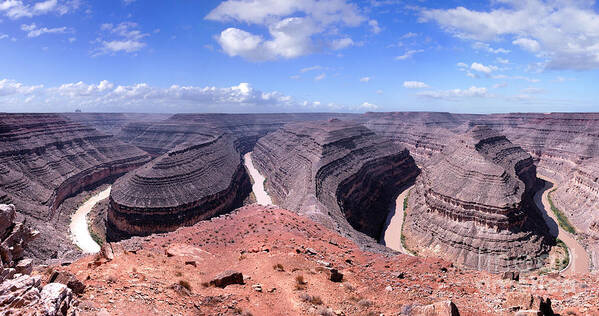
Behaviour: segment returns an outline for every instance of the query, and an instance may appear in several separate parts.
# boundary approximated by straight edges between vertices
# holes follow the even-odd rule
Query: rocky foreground
[[[64,310],[81,315],[290,315],[459,315],[550,315],[554,312],[563,315],[599,315],[599,280],[596,275],[564,278],[556,275],[516,274],[499,275],[460,269],[443,260],[417,258],[406,255],[388,256],[362,251],[356,244],[321,225],[293,212],[285,210],[252,205],[228,214],[165,234],[140,237],[118,243],[104,244],[102,254],[85,257],[65,267],[37,267],[32,276],[44,290],[49,282],[65,284],[72,297]],[[31,309],[21,308],[23,314],[33,314]],[[7,310],[7,305],[0,304],[0,308]],[[61,312],[47,315],[66,315]]]

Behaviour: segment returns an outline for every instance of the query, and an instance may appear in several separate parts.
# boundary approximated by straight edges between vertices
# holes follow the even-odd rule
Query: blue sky
[[[439,111],[474,113],[576,111],[597,111],[599,63],[599,7],[594,1],[584,0],[401,1],[387,0],[356,1],[342,0],[232,0],[222,1],[48,0],[42,1],[0,0],[0,112],[69,112],[78,109],[88,112],[176,112]]]

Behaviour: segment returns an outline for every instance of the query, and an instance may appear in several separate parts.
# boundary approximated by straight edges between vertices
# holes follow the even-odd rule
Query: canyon
[[[509,114],[480,115],[424,112],[355,114],[321,113],[295,114],[188,114],[162,115],[94,113],[43,114],[0,114],[0,203],[15,204],[16,217],[40,234],[22,250],[35,263],[62,267],[90,288],[77,298],[85,304],[70,307],[86,315],[123,308],[135,315],[151,304],[152,286],[166,303],[175,297],[193,297],[190,302],[172,305],[159,303],[159,312],[190,314],[196,307],[207,313],[225,313],[204,300],[216,300],[257,314],[274,311],[312,314],[324,307],[350,314],[418,309],[451,300],[464,315],[515,313],[509,299],[501,294],[514,290],[550,298],[558,311],[592,315],[597,302],[596,279],[599,244],[599,115],[591,113]],[[252,278],[224,290],[205,287],[198,281],[226,270],[239,270]],[[106,238],[98,255],[84,255],[95,245],[81,243],[88,222],[101,222]],[[558,246],[556,236],[564,241],[570,264],[554,273],[544,271]],[[356,288],[345,293],[370,300],[370,304],[347,303],[334,297],[347,283]],[[143,300],[125,302],[116,295],[143,283]],[[293,282],[298,270],[308,277],[307,290],[294,289]],[[299,295],[322,295],[326,306],[303,302]],[[191,278],[190,289],[184,290],[170,283],[180,281],[179,274]],[[279,263],[294,268],[280,275],[271,268]],[[32,274],[44,277],[38,291],[47,283],[44,268],[37,267]],[[88,206],[101,199],[102,212],[88,211]],[[394,279],[397,271],[411,275],[409,282]],[[520,273],[521,281],[508,280],[503,273]],[[341,288],[329,279],[341,271]],[[563,233],[564,217],[575,233]],[[68,229],[73,214],[77,219],[76,228]],[[530,286],[538,281],[553,288]],[[245,304],[244,295],[259,303]],[[461,285],[452,290],[446,282]],[[285,302],[279,310],[274,302]]]
[[[466,267],[495,271],[526,270],[538,268],[543,265],[550,246],[550,236],[539,211],[533,201],[533,195],[538,190],[536,183],[536,170],[531,156],[519,147],[514,145],[504,136],[486,126],[475,126],[467,133],[447,142],[447,147],[426,166],[417,181],[408,201],[411,206],[404,229],[407,248],[420,254],[441,256]]]

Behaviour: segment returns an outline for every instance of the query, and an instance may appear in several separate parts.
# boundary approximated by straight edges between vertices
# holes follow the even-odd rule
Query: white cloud
[[[545,67],[551,69],[562,69],[583,70],[599,68],[599,17],[595,7],[595,1],[587,0],[554,0],[550,1],[534,0],[519,1],[511,0],[494,1],[495,8],[485,11],[476,11],[461,7],[450,9],[425,9],[420,11],[420,22],[436,21],[442,28],[460,38],[489,42],[494,40],[506,38],[516,45],[540,57],[548,60]]]
[[[10,79],[2,79],[0,82],[0,97],[12,95],[17,94],[28,95],[33,93],[37,90],[42,89],[44,85],[28,86]]]
[[[6,34],[0,34],[0,40],[9,38],[10,37]]]
[[[518,39],[513,41],[512,43],[521,47],[522,48],[531,52],[538,52],[540,49],[540,45],[536,40],[525,38],[520,38]]]
[[[361,79],[360,77],[360,82],[368,83],[371,79],[372,81],[372,78],[370,77],[362,77]]]
[[[396,57],[395,59],[398,60],[404,60],[409,59],[414,55],[418,53],[421,53],[425,51],[421,49],[417,49],[419,50],[411,50],[407,51],[402,55]]]
[[[94,56],[119,52],[134,53],[139,51],[146,46],[146,43],[142,40],[150,34],[141,32],[137,23],[129,22],[122,22],[121,24],[115,25],[108,23],[101,25],[100,30],[104,32],[103,36],[99,37],[95,42],[99,43],[101,46],[95,49]]]
[[[471,64],[470,69],[475,71],[480,72],[487,74],[489,74],[492,72],[497,70],[498,69],[497,67],[492,65],[486,66],[482,64],[475,62]]]
[[[404,80],[403,85],[404,88],[413,89],[428,88],[429,86],[423,82],[417,81],[405,81]]]
[[[369,20],[369,22],[368,23],[371,28],[371,32],[375,34],[379,34],[382,30],[382,29],[379,25],[377,20]]]
[[[494,84],[493,87],[495,89],[507,87],[509,85],[506,83],[497,83],[499,84]]]
[[[23,24],[21,26],[21,30],[28,32],[27,36],[31,38],[38,37],[44,34],[48,34],[65,33],[67,32],[67,28],[65,27],[51,28],[43,27],[39,28],[35,23],[33,23],[29,25]]]
[[[12,19],[27,18],[51,13],[55,13],[59,15],[64,15],[77,9],[80,4],[80,0],[62,0],[64,1],[52,0],[41,1],[34,3],[28,3],[21,0],[5,0],[0,3],[0,13],[4,13],[8,17]]]
[[[315,70],[323,69],[323,67],[318,65],[313,66],[304,68],[301,69],[300,72],[303,73]]]
[[[510,50],[502,48],[494,48],[489,45],[489,44],[481,42],[476,42],[473,44],[473,48],[477,50],[482,50],[495,54],[506,54],[510,53]]]
[[[363,102],[360,106],[362,108],[368,110],[374,110],[378,109],[378,105],[367,102]]]
[[[345,49],[346,48],[354,45],[354,41],[350,38],[346,38],[348,37],[345,38],[337,39],[333,41],[331,47],[335,50]]]
[[[498,63],[503,64],[509,64],[509,60],[507,59],[502,58],[498,57],[497,56],[496,60]]]
[[[316,76],[314,79],[315,81],[319,81],[325,78],[326,76],[326,74],[325,73],[321,73],[321,74]]]
[[[28,109],[34,111],[71,111],[75,109],[81,109],[85,111],[165,112],[287,112],[344,110],[349,111],[363,111],[377,107],[366,102],[364,106],[347,106],[330,103],[322,103],[318,101],[296,101],[291,97],[277,91],[266,92],[255,89],[248,83],[241,83],[235,86],[222,88],[211,86],[204,87],[172,85],[166,88],[152,86],[145,83],[126,85],[118,85],[105,80],[95,84],[89,84],[81,82],[63,84],[57,87],[45,88],[41,86],[29,86],[12,80],[4,79],[0,81],[0,101],[3,105],[3,109],[10,111],[22,111],[23,102],[29,103]]]
[[[439,99],[453,99],[467,97],[488,97],[489,95],[487,88],[481,87],[471,86],[470,88],[466,89],[439,90],[435,91],[424,91],[417,94],[420,96],[432,98]]]
[[[209,20],[224,22],[238,22],[261,25],[267,27],[270,38],[266,39],[261,35],[255,34],[233,27],[229,27],[216,36],[216,40],[221,46],[226,54],[230,56],[238,56],[253,61],[265,61],[283,58],[288,59],[306,55],[316,51],[318,45],[314,44],[314,38],[325,33],[335,33],[342,27],[347,26],[354,27],[359,25],[367,19],[360,14],[358,7],[354,4],[348,3],[344,0],[326,1],[306,0],[228,0],[223,2],[208,14],[205,18]],[[330,48],[337,50],[354,45],[353,39],[345,37],[331,41]]]

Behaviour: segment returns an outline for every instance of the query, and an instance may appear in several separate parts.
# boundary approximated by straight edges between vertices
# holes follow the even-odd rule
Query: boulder
[[[502,273],[502,279],[517,281],[519,281],[519,272],[515,271],[507,271]]]
[[[15,218],[15,206],[11,204],[7,205],[8,204],[0,204],[0,236],[4,236],[8,229],[8,228],[12,226]]]
[[[532,310],[536,311],[541,315],[545,315],[550,316],[554,315],[551,305],[551,301],[549,298],[545,299],[541,297],[537,296],[533,296],[532,294],[523,292],[512,292],[507,294],[503,307],[516,311],[528,311]]]
[[[67,271],[54,271],[51,275],[49,279],[48,283],[58,283],[66,285],[70,289],[71,289],[73,293],[80,295],[84,292],[86,286],[73,274]]]
[[[66,285],[58,283],[50,283],[44,286],[40,294],[40,298],[41,306],[44,315],[52,316],[59,315],[66,315],[71,303],[72,297],[72,292]]]
[[[342,282],[343,280],[343,274],[341,273],[336,269],[331,269],[330,272],[330,278],[329,276],[330,281],[335,282]]]
[[[421,306],[417,306],[412,308],[410,315],[415,316],[460,316],[458,309],[452,301],[448,300],[434,303],[429,305]]]
[[[25,274],[31,274],[33,267],[33,260],[31,259],[23,259],[19,261],[15,267],[16,273]]]
[[[210,285],[213,286],[217,287],[224,288],[229,285],[236,284],[244,284],[243,277],[242,273],[230,270],[226,270],[228,271],[223,272],[218,275],[212,280],[210,281]]]

